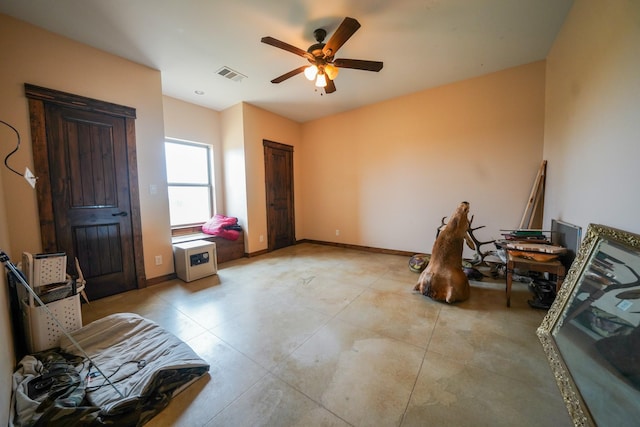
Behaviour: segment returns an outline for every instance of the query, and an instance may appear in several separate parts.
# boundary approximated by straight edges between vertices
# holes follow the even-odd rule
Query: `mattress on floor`
[[[84,394],[80,403],[75,405],[66,400],[56,399],[54,404],[43,413],[36,411],[33,419],[40,425],[62,421],[76,425],[142,425],[163,409],[174,396],[209,370],[209,364],[203,360],[184,342],[152,321],[132,313],[118,313],[95,321],[70,334],[83,350],[79,350],[66,336],[61,339],[59,353],[74,355],[83,361],[75,367],[82,382],[78,390],[83,390]],[[20,389],[27,390],[28,383],[18,388],[18,408],[30,399]],[[21,375],[28,382],[30,375]],[[114,386],[104,380],[106,375]],[[41,400],[33,403],[37,406],[41,404]],[[17,380],[14,373],[14,386]]]

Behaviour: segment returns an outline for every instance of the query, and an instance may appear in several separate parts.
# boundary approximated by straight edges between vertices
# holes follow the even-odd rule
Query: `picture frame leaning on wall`
[[[640,236],[635,234],[602,225],[590,224],[585,237],[571,266],[562,287],[537,332],[563,398],[575,426],[617,425],[635,425],[640,416]]]

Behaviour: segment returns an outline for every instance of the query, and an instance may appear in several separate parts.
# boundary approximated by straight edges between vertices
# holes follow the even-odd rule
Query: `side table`
[[[511,292],[512,286],[512,276],[515,269],[518,269],[526,271],[544,272],[556,275],[556,291],[557,293],[560,289],[565,277],[565,266],[558,260],[544,261],[538,261],[515,256],[507,248],[506,253],[507,262],[506,269],[506,289],[507,307],[510,307]]]

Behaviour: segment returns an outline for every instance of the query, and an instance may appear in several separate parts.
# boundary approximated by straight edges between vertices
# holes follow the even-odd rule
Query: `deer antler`
[[[472,223],[474,218],[474,215],[472,215],[470,220],[469,221],[467,232],[465,235],[465,241],[470,249],[477,251],[477,246],[473,237],[470,232]]]
[[[475,237],[473,233],[477,230],[486,227],[483,225],[475,228],[471,227],[474,218],[473,214],[469,222],[469,227],[467,231],[467,235],[473,242],[475,247],[469,246],[470,248],[475,250],[476,252],[473,263],[478,264],[484,261],[484,255],[480,249],[480,247],[487,244],[491,244],[495,242],[495,240],[485,241],[480,241]],[[467,240],[467,244],[469,244],[468,239]]]

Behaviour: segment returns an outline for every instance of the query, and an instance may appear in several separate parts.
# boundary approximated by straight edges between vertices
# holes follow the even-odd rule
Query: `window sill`
[[[196,233],[192,233],[172,236],[172,244],[188,242],[189,241],[199,240],[204,239],[202,240],[208,239],[216,237],[205,233],[200,232]]]
[[[171,232],[172,238],[186,235],[197,234],[202,233],[202,227],[204,223],[202,224],[195,225],[183,227],[176,227],[171,229]]]

